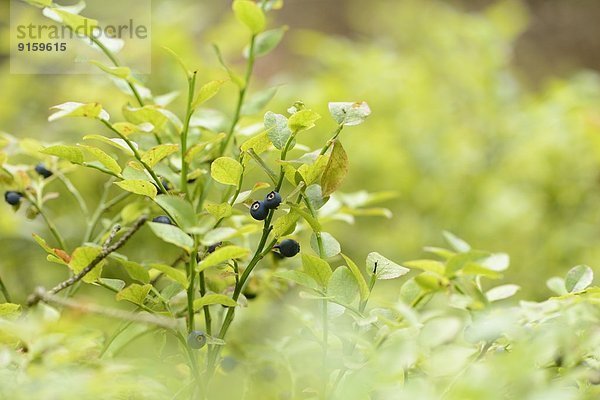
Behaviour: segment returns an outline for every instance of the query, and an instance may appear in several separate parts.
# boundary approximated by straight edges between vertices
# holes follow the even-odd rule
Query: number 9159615
[[[67,50],[67,44],[64,42],[53,42],[55,43],[47,42],[48,43],[42,42],[30,42],[26,43],[18,43],[17,46],[18,51],[23,52],[23,51],[32,52],[63,52]]]

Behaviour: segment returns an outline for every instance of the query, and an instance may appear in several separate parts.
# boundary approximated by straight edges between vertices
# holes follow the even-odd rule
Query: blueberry
[[[170,191],[171,189],[171,187],[168,181],[163,178],[161,178],[161,182],[163,186],[166,189],[164,190]]]
[[[285,257],[293,257],[297,254],[298,254],[300,250],[300,246],[298,242],[292,239],[285,239],[275,246],[275,248],[278,248],[281,255]]]
[[[165,224],[172,225],[172,221],[171,220],[168,216],[162,215],[160,216],[158,216],[152,219],[152,222],[160,223]]]
[[[48,178],[54,174],[43,165],[45,164],[40,163],[35,166],[35,171],[41,176],[45,179]]]
[[[200,349],[205,346],[207,340],[206,336],[204,332],[199,330],[195,330],[190,332],[187,338],[187,342],[189,346],[193,349]]]
[[[277,192],[275,191],[271,191],[271,192],[267,194],[264,200],[264,205],[269,209],[276,209],[280,204],[282,200],[282,199],[281,195]]]
[[[257,220],[265,220],[269,212],[269,210],[262,201],[256,201],[251,205],[250,209],[250,213],[253,218]]]
[[[218,242],[213,244],[209,246],[208,247],[206,251],[209,254],[214,252],[217,248],[221,246],[223,242],[221,241]]]
[[[228,372],[232,371],[236,367],[238,363],[236,359],[230,356],[225,356],[221,361],[221,367],[223,371]]]
[[[19,192],[13,191],[6,191],[4,197],[6,202],[9,204],[14,206],[19,204],[19,203],[23,197],[23,194]]]

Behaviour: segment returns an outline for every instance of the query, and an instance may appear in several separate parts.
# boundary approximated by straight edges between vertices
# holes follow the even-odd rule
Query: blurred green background
[[[544,280],[582,262],[595,266],[600,258],[600,210],[600,44],[598,40],[600,5],[597,1],[496,1],[348,0],[287,0],[283,10],[271,14],[270,26],[287,25],[291,28],[278,49],[258,62],[250,93],[278,85],[277,95],[267,108],[281,114],[299,98],[326,117],[328,101],[367,101],[374,113],[365,124],[343,132],[342,139],[351,160],[350,173],[342,192],[394,190],[399,196],[385,204],[394,214],[393,218],[358,218],[351,228],[338,221],[326,228],[338,238],[345,252],[362,261],[368,252],[377,251],[397,261],[420,258],[424,245],[442,245],[442,230],[450,230],[478,248],[509,253],[513,264],[505,279],[523,286],[522,296],[537,298],[548,295]],[[212,53],[211,43],[219,43],[227,60],[243,64],[240,51],[248,37],[229,11],[229,2],[153,0],[153,75],[140,77],[158,95],[185,88],[179,67],[160,47],[167,46],[182,56],[188,65],[199,67],[201,82],[225,76]],[[19,137],[32,137],[48,142],[77,142],[85,134],[101,132],[88,121],[69,120],[47,123],[48,107],[68,101],[99,102],[116,118],[127,98],[103,75],[10,75],[8,62],[9,40],[0,40],[0,130]],[[30,222],[3,203],[0,207],[0,273],[15,293],[28,293],[35,285],[54,283],[67,272],[45,261],[43,252],[31,240],[30,232],[45,232],[41,221]],[[84,229],[71,199],[51,203],[51,214],[74,241]],[[97,198],[104,176],[82,171],[76,178],[89,199]],[[231,85],[208,105],[231,114],[236,92]],[[305,143],[313,146],[328,138],[335,124],[325,117]],[[161,257],[162,248],[127,248],[148,259]],[[8,2],[2,2],[0,36],[8,37]],[[170,107],[181,115],[183,95]]]

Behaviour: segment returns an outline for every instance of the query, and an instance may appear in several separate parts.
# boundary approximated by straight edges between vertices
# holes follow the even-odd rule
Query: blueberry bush
[[[339,193],[349,169],[349,155],[342,144],[355,126],[370,123],[371,110],[366,101],[329,101],[325,118],[301,101],[265,113],[274,91],[252,92],[253,65],[277,47],[288,27],[269,27],[269,16],[282,6],[277,0],[234,0],[231,10],[248,37],[243,73],[214,45],[214,54],[222,68],[221,78],[207,81],[181,56],[166,47],[163,57],[176,64],[187,83],[184,109],[173,109],[163,96],[156,96],[98,38],[90,38],[107,62],[93,62],[129,96],[117,115],[96,102],[67,101],[54,107],[48,121],[75,118],[85,121],[85,129],[97,132],[51,144],[8,134],[3,134],[0,175],[6,206],[41,227],[32,236],[47,267],[58,266],[62,274],[50,288],[39,286],[26,295],[18,293],[0,277],[0,398],[199,399],[596,399],[600,393],[599,313],[600,289],[593,286],[593,269],[583,264],[545,282],[554,295],[543,302],[511,301],[521,286],[499,281],[511,263],[508,254],[479,250],[451,232],[442,233],[449,247],[425,247],[426,256],[398,263],[375,251],[355,260],[346,253],[355,243],[341,243],[326,229],[335,222],[352,220],[354,215],[388,216],[390,211],[376,205],[396,196],[390,192]],[[237,93],[230,120],[212,117],[202,109],[226,87]],[[80,172],[103,177],[99,199],[87,195],[71,177]],[[51,1],[29,0],[33,7],[55,9],[67,26],[87,19]],[[60,201],[71,201],[78,206],[68,221],[55,222],[52,206]],[[320,123],[328,117],[335,125],[332,133],[322,129]]]

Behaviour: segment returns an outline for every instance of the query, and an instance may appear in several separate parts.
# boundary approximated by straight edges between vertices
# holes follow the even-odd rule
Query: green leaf
[[[312,164],[302,164],[298,169],[298,171],[302,177],[307,186],[309,185],[318,187],[319,192],[321,191],[321,187],[318,185],[310,185],[319,180],[320,180],[326,168],[328,163],[329,157],[324,155],[320,155]],[[323,198],[322,193],[320,193],[321,199]],[[310,186],[306,188],[308,192]]]
[[[103,278],[99,278],[99,282],[107,286],[117,292],[121,291],[125,286],[126,285],[124,281],[119,279]]]
[[[185,64],[179,55],[171,49],[165,46],[161,47],[177,62],[182,69],[184,73],[188,78],[191,77],[192,73]]]
[[[359,293],[359,289],[356,281],[351,271],[346,266],[339,266],[332,274],[327,287],[327,294],[333,297],[341,303],[346,305],[350,304],[355,300]]]
[[[87,103],[68,102],[51,107],[52,110],[58,110],[47,118],[51,122],[66,117],[80,117],[95,118],[108,121],[109,119],[109,115],[102,107],[99,103]]]
[[[272,234],[277,238],[291,234],[295,229],[297,221],[300,217],[298,213],[294,212],[290,212],[282,215],[274,221],[273,227]]]
[[[325,198],[334,192],[340,187],[348,172],[348,157],[342,145],[339,141],[335,141],[330,157],[322,177],[321,182],[322,193]]]
[[[238,259],[246,257],[249,253],[249,249],[232,245],[228,245],[230,246],[225,246],[218,249],[214,252],[210,254],[203,260],[199,263],[197,268],[197,272],[200,272],[208,268],[219,265],[226,261],[233,259]]]
[[[273,274],[276,277],[294,282],[301,286],[317,290],[319,286],[316,281],[307,274],[303,272],[295,270],[287,270],[283,271],[279,271]]]
[[[314,232],[318,232],[322,231],[321,225],[320,225],[319,221],[315,218],[308,212],[307,212],[305,208],[302,208],[295,204],[290,204],[290,208],[296,213],[297,213],[304,218],[303,219],[311,226],[311,228]]]
[[[255,39],[254,48],[254,57],[260,57],[266,55],[276,48],[281,41],[285,33],[288,29],[287,25],[281,27],[265,31],[257,35]],[[249,47],[244,48],[244,55],[247,59],[249,56]]]
[[[341,254],[344,259],[358,286],[359,294],[362,302],[369,297],[369,289],[367,284],[357,265],[353,262],[350,258],[343,254]]]
[[[157,194],[157,189],[153,184],[148,181],[135,179],[130,180],[124,180],[119,182],[115,182],[116,185],[129,192],[136,194],[147,196],[154,199]]]
[[[370,115],[371,111],[367,103],[365,102],[331,102],[329,105],[329,110],[331,115],[338,124],[348,126],[359,125]]]
[[[288,127],[293,131],[298,131],[307,130],[315,126],[316,121],[322,117],[319,114],[313,111],[308,109],[304,109],[295,113],[289,117],[288,122]]]
[[[181,285],[182,287],[187,288],[188,286],[188,280],[185,273],[182,271],[168,265],[153,263],[148,265],[149,268],[155,269],[161,272]]]
[[[436,291],[437,290],[447,286],[449,281],[444,277],[435,273],[426,271],[422,273],[414,278],[416,283],[422,288],[426,290]]]
[[[102,150],[98,148],[91,146],[83,145],[79,144],[78,146],[82,148],[94,159],[100,162],[105,168],[114,173],[118,175],[120,174],[122,170],[117,161]]]
[[[138,305],[143,305],[145,299],[153,286],[149,284],[141,285],[134,283],[122,290],[116,294],[116,301],[126,300]]]
[[[197,216],[192,206],[189,202],[178,196],[162,194],[156,197],[155,201],[174,221],[178,226],[185,230],[193,227],[197,225]]]
[[[459,271],[467,266],[467,265],[481,261],[489,255],[489,253],[475,250],[463,253],[459,253],[449,258],[446,264],[446,269],[449,274]],[[482,264],[478,264],[483,268]]]
[[[579,265],[572,268],[567,274],[565,278],[565,288],[569,293],[573,293],[580,292],[587,288],[593,281],[593,271],[589,266],[585,265]]]
[[[270,147],[271,143],[266,131],[252,137],[244,142],[240,147],[241,151],[246,152],[251,149],[258,155],[259,155],[265,151]]]
[[[128,67],[118,66],[120,67],[111,66],[107,66],[96,60],[91,60],[90,63],[96,66],[103,71],[109,74],[117,77],[123,79],[128,79],[131,75],[131,71]]]
[[[341,250],[340,244],[330,233],[326,232],[320,232],[324,252],[323,257],[330,258],[340,254]],[[320,251],[318,246],[317,237],[314,232],[311,236],[310,244],[312,249],[317,253],[321,252]]]
[[[156,236],[166,242],[174,245],[183,249],[190,254],[194,245],[194,241],[191,237],[178,227],[172,225],[152,222],[147,222],[150,228]]]
[[[241,115],[249,115],[257,113],[265,107],[271,100],[275,95],[279,87],[272,87],[267,89],[262,90],[254,94],[246,101],[245,101],[241,111]]]
[[[323,260],[318,257],[307,254],[302,254],[302,260],[304,271],[312,278],[322,287],[327,287],[330,278],[332,274],[330,264]]]
[[[280,114],[276,114],[270,111],[265,113],[264,120],[264,125],[267,130],[267,135],[269,139],[277,149],[282,150],[286,144],[292,133],[288,126],[288,121],[286,117]]]
[[[264,30],[266,22],[266,19],[263,11],[254,1],[244,0],[235,0],[232,6],[235,16],[240,22],[250,29],[253,34],[257,34]]]
[[[204,207],[210,215],[211,214],[216,220],[230,216],[232,213],[232,206],[228,203],[224,203],[216,204],[218,203],[207,202]]]
[[[159,130],[168,122],[169,118],[165,113],[164,109],[155,105],[148,105],[141,107],[133,107],[126,104],[122,109],[122,113],[126,120],[133,124],[138,125],[146,123],[150,123],[154,128],[154,130]]]
[[[480,264],[472,262],[468,262],[459,272],[459,275],[477,275],[491,279],[500,279],[504,276],[501,273],[491,270],[485,267]]]
[[[434,260],[424,259],[419,260],[414,260],[408,261],[403,263],[406,267],[415,269],[419,269],[424,271],[428,271],[437,273],[444,276],[445,270],[445,266],[442,262]]]
[[[101,253],[101,249],[96,247],[89,247],[85,246],[76,248],[72,254],[69,266],[75,274],[79,273],[86,267]],[[91,271],[82,278],[83,282],[91,283],[95,282],[101,276],[102,268],[105,263],[105,260],[103,260],[95,266]]]
[[[498,286],[486,291],[485,295],[488,301],[492,302],[502,300],[514,296],[520,288],[520,286],[512,284],[507,284],[505,285]]]
[[[19,304],[9,303],[0,303],[0,317],[12,317],[17,315],[21,313],[20,312],[21,307]]]
[[[50,8],[51,12],[52,12],[58,15],[64,25],[74,30],[79,34],[83,33],[85,35],[89,37],[94,34],[94,30],[98,25],[98,21],[93,19],[87,18],[80,15],[69,12],[56,8]]]
[[[92,135],[87,135],[82,138],[85,140],[95,140],[109,145],[118,149],[122,151],[126,154],[131,156],[135,155],[131,149],[123,139],[119,138],[108,138],[104,136],[95,134],[90,134]],[[135,148],[139,147],[134,143],[136,142],[131,142]]]
[[[556,276],[551,278],[546,281],[546,286],[556,294],[560,296],[565,295],[568,293],[565,287],[565,282],[563,278],[557,277]]]
[[[225,295],[221,294],[207,294],[200,298],[196,299],[193,303],[193,307],[194,311],[199,311],[205,306],[209,305],[218,304],[223,305],[229,307],[236,307],[238,303],[231,298]]]
[[[224,80],[213,80],[203,85],[198,91],[198,93],[192,105],[192,109],[196,108],[210,99],[216,95],[220,90],[222,86],[226,81]]]
[[[45,240],[38,235],[34,233],[32,235],[34,239],[38,244],[43,249],[49,254],[54,254],[54,249],[49,246]]]
[[[394,279],[402,276],[406,274],[410,271],[409,269],[397,264],[376,252],[372,252],[368,254],[366,261],[367,273],[372,274],[376,270],[377,279],[385,280],[390,279]]]
[[[243,172],[243,168],[241,164],[237,161],[229,157],[220,157],[215,160],[211,165],[211,175],[215,181],[227,185],[237,186],[239,184],[239,180]]]
[[[465,253],[471,250],[471,246],[465,241],[452,233],[453,232],[445,231],[443,233],[444,237],[454,250],[461,253]]]
[[[77,146],[67,145],[57,145],[53,146],[47,147],[39,152],[46,154],[53,155],[58,157],[69,161],[75,164],[83,164],[84,160],[83,152]]]
[[[143,283],[149,283],[150,279],[150,276],[147,269],[139,263],[128,260],[126,256],[112,252],[111,257],[124,267],[124,268],[130,277]]]
[[[155,166],[159,162],[166,157],[178,151],[180,146],[176,144],[161,144],[152,148],[147,151],[142,155],[141,160],[147,164],[151,167]]]

